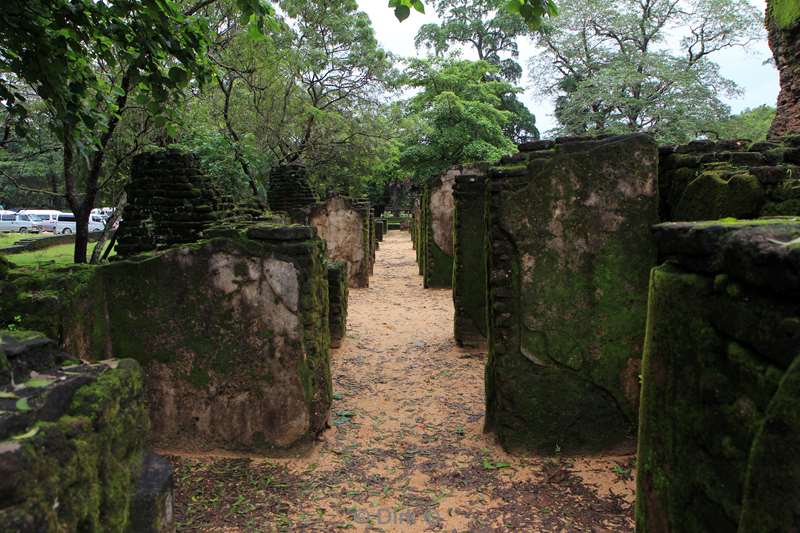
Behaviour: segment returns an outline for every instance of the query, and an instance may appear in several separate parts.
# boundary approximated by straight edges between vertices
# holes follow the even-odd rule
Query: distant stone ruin
[[[307,176],[307,170],[301,164],[290,164],[277,167],[271,172],[269,180],[268,199],[272,211],[286,213],[293,222],[300,223],[305,223],[310,209],[318,201]]]
[[[639,441],[637,487],[637,532],[722,531],[796,531],[800,514],[800,472],[797,453],[800,448],[800,278],[800,222],[797,218],[660,224],[654,229],[662,265],[652,270],[647,334],[642,374],[643,384]]]
[[[308,218],[309,224],[315,228],[319,236],[326,244],[328,257],[332,260],[345,262],[347,266],[347,278],[350,287],[367,287],[369,283],[371,257],[369,223],[368,213],[362,204],[343,197],[333,197],[326,201],[315,205],[311,210]]]
[[[419,233],[417,243],[422,278],[425,288],[450,288],[452,284],[453,262],[453,211],[454,207],[453,188],[455,180],[455,172],[447,172],[439,176],[432,178],[425,185],[420,200],[417,227]]]
[[[128,202],[125,208],[123,220],[118,231],[116,251],[119,259],[149,251],[165,249],[175,245],[195,242],[203,237],[204,230],[222,222],[231,223],[254,220],[263,214],[263,209],[254,202],[235,205],[230,197],[218,191],[201,168],[197,157],[192,153],[175,149],[169,149],[145,153],[134,158],[132,163],[131,178],[126,188]]]

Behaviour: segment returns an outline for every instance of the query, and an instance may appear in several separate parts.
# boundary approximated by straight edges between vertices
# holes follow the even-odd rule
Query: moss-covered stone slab
[[[348,299],[349,295],[348,286],[348,264],[342,261],[329,261],[327,264],[327,271],[329,294],[329,323],[331,343],[331,347],[336,348],[340,346],[346,334]]]
[[[454,256],[453,288],[454,314],[454,338],[460,346],[481,347],[485,345],[487,334],[487,314],[486,224],[485,216],[487,168],[478,166],[460,168],[456,176],[453,194],[454,198],[454,240],[453,244]]]
[[[799,435],[800,389],[797,376],[800,362],[800,247],[800,221],[789,219],[660,224],[654,229],[660,255],[666,262],[651,272],[647,331],[642,372],[643,383],[639,433],[636,522],[641,533],[699,531],[791,531],[798,527],[800,496]]]
[[[350,287],[365,287],[369,286],[370,264],[370,242],[367,230],[368,221],[363,209],[357,208],[350,199],[340,197],[334,197],[313,207],[309,216],[309,224],[316,229],[318,235],[326,244],[328,258],[334,261],[344,261],[347,265],[347,274]]]
[[[446,172],[441,175],[430,179],[425,186],[421,200],[421,219],[422,271],[424,286],[428,288],[448,288],[452,287],[453,261],[453,217],[454,209],[453,188],[455,180],[455,172]]]
[[[652,139],[642,134],[596,140],[566,139],[525,154],[525,161],[513,161],[491,170],[489,214],[489,307],[490,351],[487,367],[487,428],[495,431],[504,447],[514,450],[561,451],[598,450],[620,443],[630,436],[636,417],[639,388],[638,377],[645,323],[648,275],[657,258],[649,227],[657,221],[657,177],[658,151]]]
[[[148,433],[148,420],[141,367],[134,361],[124,360],[95,365],[77,365],[53,369],[20,387],[0,389],[4,394],[0,401],[4,422],[0,427],[0,530],[11,533],[82,531],[125,533],[131,522],[130,503],[139,474]],[[14,416],[23,421],[22,425],[6,422]]]
[[[764,192],[757,178],[748,172],[728,164],[709,164],[687,185],[680,200],[675,208],[673,220],[713,220],[724,217],[745,218],[757,216],[764,202]]]
[[[71,350],[91,359],[113,354],[139,360],[145,369],[154,438],[160,446],[182,449],[213,449],[278,451],[308,444],[326,425],[330,403],[328,285],[323,244],[308,227],[261,224],[246,230],[246,237],[214,239],[96,268],[81,300],[88,303],[67,326]]]

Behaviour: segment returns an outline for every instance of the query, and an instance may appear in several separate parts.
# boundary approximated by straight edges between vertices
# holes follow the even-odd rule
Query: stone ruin
[[[171,467],[165,460],[147,452],[149,426],[141,366],[135,361],[127,359],[88,364],[60,351],[53,341],[36,332],[21,330],[3,330],[0,334],[0,503],[0,530],[12,532],[50,531],[105,531],[118,533],[173,532]]]
[[[643,384],[638,456],[637,507],[637,532],[724,531],[796,531],[800,522],[800,415],[800,245],[800,225],[797,218],[771,220],[669,223],[654,227],[661,265],[651,273],[649,311],[642,372]]]
[[[453,191],[456,171],[449,171],[427,181],[421,195],[415,216],[418,218],[415,225],[417,234],[415,240],[420,270],[425,288],[448,288],[452,287],[453,263],[453,210],[454,206]]]
[[[658,151],[653,140],[642,134],[598,140],[543,141],[520,146],[522,151],[490,171],[490,198],[488,208],[488,308],[490,328],[490,350],[487,365],[487,426],[495,431],[505,447],[545,452],[599,450],[621,442],[635,426],[639,392],[638,378],[645,325],[648,274],[656,259],[649,228],[658,221],[657,196]]]
[[[293,222],[305,223],[309,210],[318,201],[307,176],[307,171],[303,165],[296,163],[277,167],[270,174],[268,192],[268,196],[270,207],[274,212],[286,213]]]
[[[466,166],[455,169],[453,231],[453,268],[454,338],[460,346],[484,347],[487,336],[487,271],[485,217],[487,170],[485,166]]]
[[[784,142],[714,141],[696,141],[683,146],[669,146],[661,148],[659,171],[660,218],[665,221],[713,220],[721,218],[756,218],[765,216],[800,215],[800,136],[786,138]]]
[[[263,209],[254,202],[235,205],[230,197],[219,192],[201,168],[198,160],[194,154],[179,149],[168,149],[143,154],[134,158],[131,170],[131,178],[126,188],[128,202],[124,212],[125,216],[118,232],[116,251],[119,258],[196,241],[203,237],[204,230],[223,221],[230,222],[248,221],[263,215]]]
[[[326,244],[328,257],[335,261],[343,261],[347,267],[346,276],[350,287],[368,287],[372,258],[368,211],[364,209],[364,204],[342,197],[333,197],[326,201],[315,205],[311,210],[308,219],[310,225],[316,228],[317,233]]]
[[[327,266],[328,283],[329,291],[329,326],[331,343],[331,347],[339,348],[346,334],[348,295],[348,265],[343,261],[328,261]]]
[[[331,325],[336,325],[339,340],[344,334],[347,292],[340,284],[346,269],[328,263],[323,242],[312,227],[287,224],[279,217],[258,211],[248,212],[235,208],[220,212],[180,239],[193,241],[170,246],[160,241],[146,254],[132,254],[110,264],[91,268],[73,267],[35,274],[14,273],[0,284],[3,318],[9,323],[9,313],[25,313],[26,321],[55,339],[75,356],[91,361],[113,357],[137,359],[145,372],[145,395],[149,405],[153,440],[158,446],[185,449],[279,452],[309,443],[326,426],[331,398],[329,355]],[[154,163],[168,161],[178,177],[193,176],[193,193],[214,200],[216,194],[206,188],[193,156],[164,150],[137,159],[131,192],[157,174],[164,194],[174,182],[179,195],[187,190],[184,179],[170,179],[157,173],[165,167]],[[163,211],[150,208],[148,228],[166,227],[156,217]],[[125,223],[138,228],[142,217],[126,217]],[[180,160],[188,166],[180,171]]]
[[[637,532],[700,531],[792,531],[800,526],[800,476],[798,472],[800,380],[795,376],[800,356],[800,244],[799,187],[800,139],[789,136],[780,143],[752,143],[741,141],[697,141],[685,146],[658,148],[644,135],[601,138],[569,138],[520,144],[519,153],[487,167],[453,168],[454,268],[455,339],[465,345],[480,342],[481,308],[485,309],[489,351],[486,374],[487,428],[495,432],[506,449],[546,453],[608,450],[631,444],[632,431],[638,431]],[[421,275],[429,272],[430,184],[415,201],[411,231]],[[663,219],[722,218],[717,221],[656,224]],[[735,217],[767,217],[740,221]]]

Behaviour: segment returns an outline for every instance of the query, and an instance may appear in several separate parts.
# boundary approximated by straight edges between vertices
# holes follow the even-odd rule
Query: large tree
[[[522,69],[517,61],[519,54],[517,39],[530,31],[523,18],[506,10],[507,0],[436,0],[433,4],[441,22],[425,24],[420,29],[415,38],[416,45],[434,51],[437,56],[441,56],[455,45],[472,49],[480,60],[486,61],[497,66],[502,76],[509,81],[516,82],[521,77]]]
[[[766,20],[769,36],[769,41],[780,76],[781,91],[778,98],[776,116],[769,133],[769,138],[777,138],[787,134],[800,134],[800,3],[796,0],[768,0],[767,5]]]
[[[0,98],[5,109],[5,124],[1,142],[6,144],[12,140],[12,130],[24,137],[31,103],[24,90],[29,89],[50,115],[50,126],[60,141],[63,159],[62,172],[65,200],[76,217],[75,262],[85,262],[87,258],[88,220],[99,191],[109,179],[108,153],[126,112],[133,107],[144,109],[162,126],[166,124],[170,101],[192,80],[204,81],[211,73],[206,57],[207,27],[190,6],[184,13],[173,0],[7,0],[0,12]],[[269,13],[267,7],[257,0],[239,0],[240,6],[257,19]],[[201,0],[199,5],[209,4],[209,0]]]
[[[763,31],[758,13],[747,0],[619,0],[612,2],[601,0],[568,0],[560,3],[560,14],[539,34],[538,41],[543,50],[532,62],[533,81],[545,91],[558,96],[556,114],[563,133],[649,131],[664,141],[679,142],[691,137],[707,123],[725,117],[729,111],[719,97],[737,92],[735,84],[721,76],[717,65],[710,60],[714,53],[724,49],[744,45],[760,37]]]
[[[517,90],[509,83],[492,77],[497,68],[484,61],[414,60],[407,70],[407,84],[420,91],[406,105],[407,117],[403,127],[404,137],[400,157],[401,164],[420,179],[436,174],[456,164],[495,160],[516,150],[515,144],[504,134],[503,127],[511,119],[512,112],[502,109],[502,97]]]

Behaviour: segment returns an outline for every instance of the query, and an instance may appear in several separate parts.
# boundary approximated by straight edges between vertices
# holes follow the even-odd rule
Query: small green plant
[[[7,325],[7,329],[10,331],[15,331],[19,329],[22,323],[23,319],[24,318],[20,315],[15,315],[13,318],[13,322]]]

